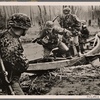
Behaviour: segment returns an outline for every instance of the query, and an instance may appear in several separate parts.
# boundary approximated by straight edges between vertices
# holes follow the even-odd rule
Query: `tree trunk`
[[[38,6],[40,13],[40,20],[41,30],[43,27],[44,21],[43,21],[41,8],[38,4]]]
[[[49,9],[50,19],[51,21],[51,7],[49,5]]]

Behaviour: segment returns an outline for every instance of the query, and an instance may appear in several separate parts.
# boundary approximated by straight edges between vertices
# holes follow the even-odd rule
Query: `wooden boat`
[[[94,55],[100,52],[100,39],[96,33],[96,35],[94,39],[93,45],[93,49],[84,54],[84,55],[89,56],[90,55]]]
[[[87,61],[86,57],[88,57],[92,55],[94,55],[100,52],[100,38],[96,35],[94,38],[90,39],[88,43],[92,41],[95,41],[93,43],[93,47],[90,51],[89,49],[88,52],[84,53],[85,54],[80,57],[75,57],[72,59],[59,58],[55,58],[57,59],[53,61],[48,61],[46,62],[42,60],[44,59],[41,58],[33,60],[32,59],[29,63],[29,69],[28,67],[27,72],[42,71],[49,70],[58,69],[65,66],[66,67],[75,65],[79,64],[83,64],[87,63]]]

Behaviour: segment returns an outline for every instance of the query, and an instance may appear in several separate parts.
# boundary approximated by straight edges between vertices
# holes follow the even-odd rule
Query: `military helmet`
[[[47,21],[45,25],[47,29],[52,29],[54,25],[55,24],[51,21]]]
[[[68,7],[64,7],[63,9],[63,13],[68,12],[68,13],[72,10]]]
[[[13,27],[17,27],[23,29],[29,29],[27,28],[31,27],[31,23],[30,19],[26,14],[20,13],[16,13],[12,15],[8,20],[8,26]]]
[[[86,20],[81,20],[81,22],[83,25],[86,24]]]

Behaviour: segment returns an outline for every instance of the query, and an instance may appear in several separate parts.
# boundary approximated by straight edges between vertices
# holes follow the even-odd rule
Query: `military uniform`
[[[0,53],[4,63],[4,67],[5,66],[8,73],[8,77],[10,82],[12,82],[12,86],[13,88],[13,83],[14,81],[18,82],[21,74],[23,72],[27,69],[28,65],[25,63],[26,59],[25,57],[24,59],[23,52],[23,48],[18,37],[15,35],[14,34],[14,33],[8,30],[7,31],[3,33],[2,37],[0,39]],[[16,93],[19,94],[21,93]]]
[[[62,42],[61,41],[59,38],[59,35],[57,34],[64,35],[62,34],[69,32],[65,30],[67,29],[65,29],[57,26],[54,26],[51,33],[49,33],[47,29],[43,29],[40,33],[40,35],[38,43],[39,43],[40,40],[42,40],[42,44],[44,48],[44,58],[49,56],[50,53],[52,49],[56,48],[57,46],[62,52],[63,53],[67,51],[68,51],[68,47]]]
[[[59,25],[60,23],[61,27],[65,28],[71,31],[73,36],[77,36],[79,31],[80,31],[80,28],[81,24],[77,17],[78,16],[72,15],[74,14],[70,14],[66,16],[61,16],[59,20]]]
[[[23,73],[28,67],[28,63],[27,63],[28,61],[24,55],[23,56],[23,51],[24,51],[21,43],[19,38],[24,34],[25,34],[25,30],[27,30],[31,25],[30,20],[26,15],[19,13],[15,13],[17,14],[12,15],[8,21],[9,29],[8,29],[1,34],[0,39],[0,54],[4,64],[6,71],[7,69],[8,74],[8,78],[10,82],[11,86],[13,89],[15,93],[15,95],[24,95],[24,93],[21,88],[19,84],[19,80],[21,73]],[[2,88],[7,88],[7,84],[5,82],[3,78],[3,84]],[[19,32],[20,34],[20,35],[18,34]]]
[[[60,16],[59,21],[58,19],[60,26],[61,24],[61,27],[68,29],[70,32],[71,30],[72,36],[73,45],[75,45],[78,53],[79,51],[79,40],[80,30],[81,24],[76,15],[70,14],[66,15]]]
[[[12,66],[13,70],[18,70],[16,71],[21,72],[22,70],[22,72],[26,69],[27,69],[27,67],[25,61],[26,60],[23,55],[23,48],[19,39],[19,37],[18,37],[12,32],[8,30],[4,33],[3,34],[3,35],[0,39],[0,48],[1,56],[4,62],[10,63]],[[6,67],[6,64],[5,65]],[[26,68],[25,67],[26,65]]]

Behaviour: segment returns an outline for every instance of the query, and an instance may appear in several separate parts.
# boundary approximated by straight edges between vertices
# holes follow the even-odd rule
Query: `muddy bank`
[[[100,67],[99,65],[100,63],[98,63],[97,66],[91,66],[91,64],[78,66],[65,67],[59,70],[54,71],[50,72],[41,72],[41,74],[37,75],[36,76],[33,72],[34,75],[30,75],[28,76],[26,75],[23,79],[23,81],[21,81],[21,85],[25,93],[31,95],[100,95]],[[25,54],[29,60],[35,59],[39,57],[42,57],[43,53],[43,49],[42,46],[38,45],[39,44],[35,44],[30,43],[30,44],[24,44]]]
[[[90,65],[74,66],[67,68],[65,68],[58,70],[50,72],[46,72],[41,74],[37,76],[38,75],[28,76],[31,78],[27,79],[26,83],[24,83],[24,87],[29,81],[27,80],[30,80],[29,87],[27,87],[27,94],[32,95],[99,95],[100,93],[100,70],[99,72],[100,67],[99,66],[97,71],[95,68],[94,68],[89,64]],[[22,85],[23,90],[26,92],[25,90],[25,86],[24,89]]]

